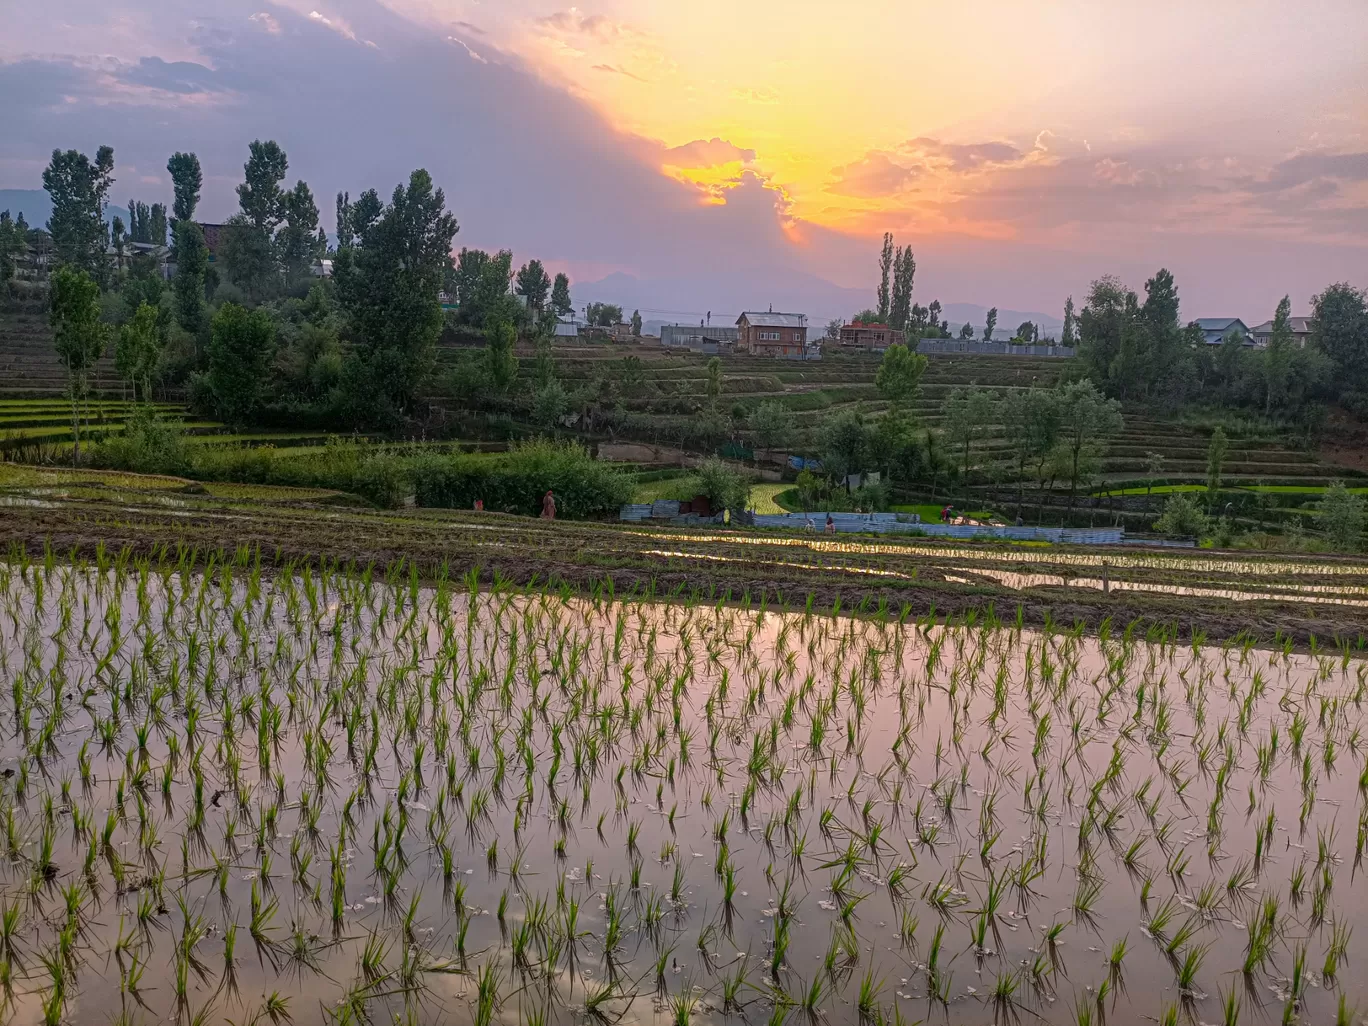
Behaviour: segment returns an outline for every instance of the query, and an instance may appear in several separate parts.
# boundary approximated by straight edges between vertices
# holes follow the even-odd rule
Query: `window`
[[[758,333],[758,339],[762,341],[779,341],[781,337],[780,332],[772,332],[762,331]]]

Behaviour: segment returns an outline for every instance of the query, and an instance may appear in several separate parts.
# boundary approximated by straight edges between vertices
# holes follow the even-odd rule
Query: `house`
[[[894,329],[885,324],[856,321],[841,328],[839,338],[840,346],[875,352],[883,352],[892,344],[905,344],[905,335],[903,331]]]
[[[216,261],[225,225],[220,223],[208,223],[202,222],[198,225],[204,237],[205,244],[209,254],[209,258],[212,263]]]
[[[1289,324],[1294,342],[1300,348],[1304,347],[1312,335],[1312,317],[1289,317]],[[1251,329],[1255,346],[1266,347],[1271,340],[1273,328],[1273,321],[1269,320]]]
[[[1253,339],[1250,330],[1240,318],[1219,317],[1217,318],[1197,318],[1195,322],[1201,330],[1203,335],[1203,341],[1208,345],[1220,345],[1226,336],[1232,329],[1236,330],[1244,337],[1246,345],[1253,345]]]
[[[737,351],[759,356],[802,359],[809,358],[815,348],[808,345],[806,315],[792,313],[754,312],[748,311],[741,314],[736,323],[738,331]]]
[[[583,323],[574,319],[558,319],[553,332],[554,338],[577,338],[580,334]]]
[[[662,346],[669,348],[681,348],[708,355],[728,354],[735,351],[740,331],[736,326],[714,328],[709,326],[679,325],[661,325],[660,338]]]

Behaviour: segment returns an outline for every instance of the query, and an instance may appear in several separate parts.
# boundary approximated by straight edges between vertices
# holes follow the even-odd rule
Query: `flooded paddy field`
[[[1362,725],[1368,666],[1350,643],[1308,652],[1194,642],[1153,624],[1039,632],[971,610],[947,623],[889,605],[850,619],[836,605],[627,600],[602,586],[591,593],[419,572],[408,562],[373,570],[293,567],[268,574],[254,558],[98,552],[93,560],[0,562],[0,1003],[11,1022],[456,1023],[1362,1022],[1365,890],[1359,877],[1368,830],[1368,743]]]

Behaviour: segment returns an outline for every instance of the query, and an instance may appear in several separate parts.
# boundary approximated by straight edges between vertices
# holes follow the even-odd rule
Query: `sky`
[[[584,282],[669,312],[800,306],[817,318],[849,314],[873,299],[879,243],[886,230],[917,253],[916,299],[1060,313],[1066,294],[1082,300],[1092,279],[1111,272],[1136,289],[1161,265],[1177,275],[1184,315],[1267,319],[1284,293],[1305,313],[1315,292],[1334,281],[1368,282],[1368,4],[1361,0],[1049,0],[897,0],[581,0],[302,0],[0,0],[0,188],[37,189],[51,149],[115,147],[118,200],[170,201],[166,156],[194,149],[205,167],[204,219],[227,217],[250,140],[274,137],[318,197],[328,226],[336,191],[391,190],[415,166],[429,168],[462,225],[455,245],[513,249],[518,262],[534,256]]]

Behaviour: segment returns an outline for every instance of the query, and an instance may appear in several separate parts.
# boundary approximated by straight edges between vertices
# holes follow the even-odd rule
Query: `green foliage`
[[[115,353],[115,362],[118,373],[135,386],[135,394],[145,402],[150,401],[152,380],[162,353],[162,338],[159,322],[159,309],[143,300],[131,318],[119,330]]]
[[[787,444],[792,435],[794,423],[793,413],[778,399],[767,399],[758,404],[749,414],[747,422],[748,427],[755,435],[760,446],[770,449],[781,448]]]
[[[1283,399],[1287,392],[1294,356],[1294,339],[1290,324],[1290,297],[1285,295],[1277,307],[1268,344],[1262,355],[1265,401],[1264,416],[1270,416],[1275,404]]]
[[[623,318],[623,311],[622,306],[596,302],[589,304],[587,311],[587,318],[589,325],[598,327],[611,328],[622,322]]]
[[[535,391],[533,398],[531,411],[533,422],[544,429],[554,428],[569,410],[570,397],[558,380],[551,378]]]
[[[163,418],[152,406],[138,406],[130,415],[121,434],[112,435],[94,448],[91,459],[94,466],[150,474],[185,475],[193,470],[190,450],[180,421]]]
[[[946,435],[961,451],[961,474],[967,478],[971,465],[971,457],[974,444],[992,422],[994,414],[993,396],[990,392],[975,385],[968,388],[957,388],[951,392],[945,404]]]
[[[275,353],[276,339],[276,323],[267,311],[259,309],[250,311],[234,303],[224,303],[211,321],[206,383],[212,395],[215,408],[231,425],[240,426],[250,423],[261,407],[268,373]]]
[[[25,253],[27,248],[26,233],[20,223],[12,218],[8,210],[0,211],[0,283],[7,282],[16,275],[18,258]]]
[[[1312,338],[1314,343],[1334,363],[1337,387],[1344,392],[1368,391],[1368,292],[1342,282],[1331,285],[1313,298]]]
[[[563,273],[558,273],[555,277],[551,295],[551,306],[558,317],[568,317],[574,309],[570,291],[570,282],[568,276]]]
[[[53,330],[56,351],[67,371],[73,395],[84,396],[88,389],[88,373],[104,353],[109,337],[109,328],[100,319],[100,288],[90,274],[73,266],[63,266],[52,274],[50,289],[50,323]]]
[[[1176,492],[1170,495],[1160,517],[1154,524],[1155,532],[1178,537],[1199,537],[1209,531],[1210,523],[1194,493]]]
[[[335,265],[335,287],[355,345],[353,360],[347,371],[348,411],[354,420],[377,423],[393,422],[410,409],[420,384],[430,371],[443,321],[438,294],[451,265],[450,247],[458,228],[455,217],[446,211],[443,190],[434,188],[429,174],[420,168],[411,174],[408,185],[396,187],[391,201],[373,221],[354,227],[359,245],[339,251]]]
[[[540,260],[534,259],[523,266],[518,272],[515,279],[515,291],[527,300],[529,310],[535,314],[545,306],[552,283]]]
[[[419,457],[412,462],[416,501],[422,506],[468,509],[480,498],[488,510],[533,515],[540,512],[543,494],[549,489],[555,493],[558,517],[574,519],[608,515],[630,500],[633,488],[632,478],[610,465],[596,460],[582,446],[538,440],[516,446],[501,456],[491,457],[467,454]]]
[[[1091,381],[1085,380],[1063,385],[1058,392],[1060,423],[1060,445],[1067,454],[1070,485],[1069,513],[1072,513],[1078,486],[1095,466],[1098,447],[1107,438],[1120,432],[1123,427],[1120,405],[1116,400],[1104,398]]]
[[[974,331],[973,327],[970,323],[966,322],[961,327],[959,335],[960,340],[968,341],[973,339]]]
[[[635,310],[630,321],[631,329],[633,336],[639,338],[641,335],[643,323],[639,310]]]
[[[880,279],[877,291],[878,308],[874,318],[864,323],[887,323],[891,312],[890,275],[896,255],[892,233],[885,233],[879,261]]]
[[[319,213],[313,196],[307,184],[302,180],[297,182],[293,190],[283,194],[282,200],[285,222],[275,238],[286,282],[306,281],[311,275],[314,262],[322,257],[326,250],[326,238],[319,226]]]
[[[1060,345],[1066,347],[1074,347],[1077,341],[1076,336],[1076,322],[1074,301],[1072,295],[1066,298],[1063,324],[1060,341]]]
[[[514,348],[517,335],[516,329],[511,321],[497,313],[492,315],[486,326],[486,368],[487,380],[497,395],[506,395],[517,377],[518,363]]]
[[[1212,433],[1209,443],[1207,455],[1207,479],[1208,505],[1214,502],[1221,485],[1222,468],[1228,448],[1228,442],[1224,429],[1218,426]]]
[[[275,293],[280,285],[272,236],[254,225],[249,217],[241,212],[228,217],[221,230],[218,251],[218,262],[222,267],[228,280],[254,301],[260,301]]]
[[[986,316],[983,337],[983,341],[992,341],[992,337],[995,329],[998,311],[996,307],[989,310]]]
[[[47,225],[57,264],[69,264],[86,272],[98,283],[106,279],[108,267],[105,253],[109,237],[103,216],[109,190],[113,183],[114,158],[111,146],[100,146],[93,162],[85,155],[75,150],[54,150],[49,164],[43,173],[43,184],[52,201],[52,213]]]
[[[902,344],[893,344],[885,351],[875,376],[875,384],[881,394],[892,403],[901,404],[913,401],[919,392],[920,380],[928,365],[928,358]]]
[[[178,151],[168,160],[167,170],[172,180],[174,197],[172,211],[176,221],[192,220],[199,201],[202,184],[202,172],[197,155],[193,153],[183,153]]]
[[[750,477],[730,464],[714,456],[707,459],[698,467],[697,474],[701,491],[708,496],[712,508],[719,511],[723,509],[739,510],[747,507],[752,483]]]
[[[870,467],[872,460],[872,431],[861,412],[851,410],[842,410],[825,422],[819,432],[817,442],[823,470],[830,480],[839,481],[853,474],[861,473]]]
[[[191,334],[197,334],[203,329],[205,317],[204,304],[205,276],[209,267],[208,252],[200,226],[189,219],[177,220],[175,231],[177,265],[173,283],[177,317],[182,327]]]
[[[715,406],[721,394],[723,374],[721,361],[719,357],[714,356],[706,363],[706,391],[710,404]]]
[[[508,296],[512,272],[512,252],[504,250],[492,256],[486,251],[463,248],[449,277],[448,287],[455,295],[459,305],[457,317],[460,323],[473,326],[482,326],[496,315],[515,323],[522,309]]]
[[[1335,549],[1354,552],[1362,547],[1365,522],[1365,498],[1348,491],[1342,482],[1335,481],[1326,491],[1319,505],[1321,513],[1320,526]]]

